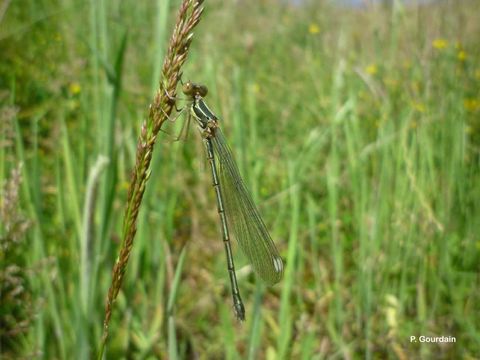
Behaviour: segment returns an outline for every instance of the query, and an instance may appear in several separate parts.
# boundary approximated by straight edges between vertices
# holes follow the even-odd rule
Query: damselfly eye
[[[199,85],[198,88],[197,93],[198,91],[198,93],[201,97],[205,97],[206,96],[208,92],[208,88],[207,87],[203,85]]]
[[[188,81],[184,84],[183,85],[182,90],[184,94],[189,95],[191,95],[193,90],[193,84],[189,81]]]

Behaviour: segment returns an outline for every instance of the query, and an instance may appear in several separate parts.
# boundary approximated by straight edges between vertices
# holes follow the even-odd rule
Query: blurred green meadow
[[[209,170],[198,131],[192,126],[186,140],[173,141],[185,117],[166,127],[159,135],[152,162],[152,172],[140,211],[138,230],[122,290],[113,310],[106,359],[474,359],[480,357],[480,21],[477,1],[441,1],[426,5],[406,6],[400,1],[364,7],[339,6],[319,0],[296,5],[272,0],[205,1],[205,11],[195,34],[183,77],[209,86],[208,104],[219,116],[239,166],[286,265],[284,280],[269,289],[257,279],[235,245],[234,249],[238,276],[247,318],[243,325],[234,319],[225,257]],[[161,67],[180,1],[147,1],[7,0],[0,3],[0,341],[0,358],[94,359],[99,349],[107,293],[121,241],[123,212],[140,129],[159,81]],[[410,336],[455,336],[456,343],[421,343]]]

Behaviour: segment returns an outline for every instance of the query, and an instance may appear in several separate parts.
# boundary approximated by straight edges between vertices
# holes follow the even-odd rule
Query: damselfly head
[[[208,92],[208,88],[204,85],[192,83],[191,81],[187,81],[187,82],[183,84],[182,90],[185,95],[192,96],[197,96],[204,97],[206,96]]]

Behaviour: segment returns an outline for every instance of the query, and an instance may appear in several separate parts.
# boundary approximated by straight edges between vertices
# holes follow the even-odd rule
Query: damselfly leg
[[[168,115],[164,113],[167,117],[168,121],[173,124],[176,124],[178,119],[187,111],[186,114],[187,115],[185,120],[181,122],[180,132],[175,136],[166,130],[161,128],[160,131],[170,136],[173,136],[172,142],[176,142],[181,140],[185,141],[188,139],[189,127],[190,129],[191,115],[188,106],[185,106],[176,113],[173,117]]]

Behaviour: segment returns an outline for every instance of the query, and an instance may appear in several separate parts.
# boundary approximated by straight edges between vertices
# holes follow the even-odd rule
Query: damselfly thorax
[[[190,110],[191,114],[196,121],[204,138],[211,138],[218,127],[218,118],[209,108],[203,99],[208,93],[208,88],[203,85],[194,83],[187,81],[183,86],[183,93],[191,98],[192,102]]]

